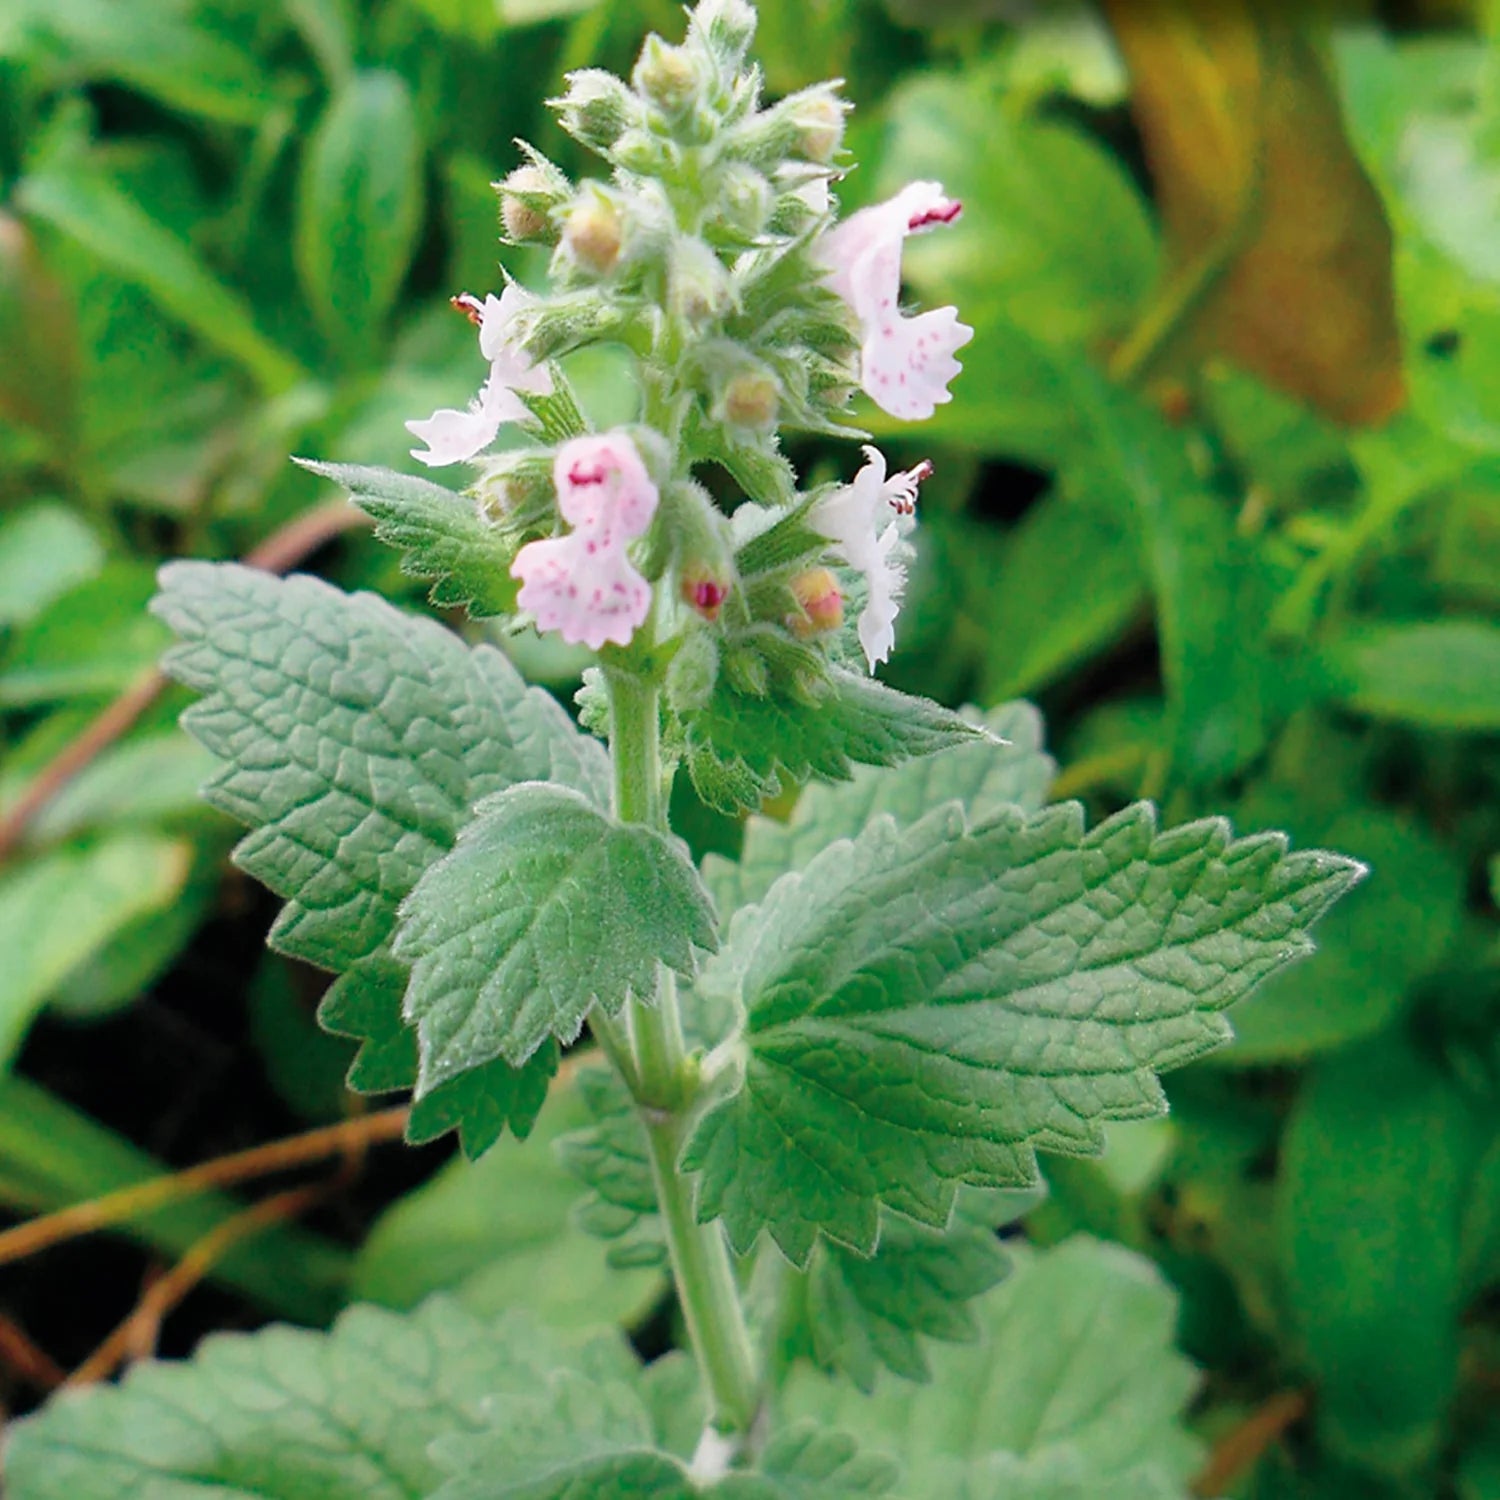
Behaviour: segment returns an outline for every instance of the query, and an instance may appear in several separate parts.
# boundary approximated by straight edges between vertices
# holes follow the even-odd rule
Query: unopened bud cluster
[[[604,172],[577,182],[533,148],[497,186],[506,241],[552,246],[551,291],[537,296],[511,284],[498,296],[456,299],[476,324],[489,375],[473,404],[408,425],[427,444],[415,456],[430,464],[476,461],[479,514],[513,542],[520,610],[539,628],[625,660],[668,662],[668,702],[688,716],[720,691],[817,703],[833,666],[857,650],[873,669],[891,650],[917,491],[927,466],[893,474],[873,447],[852,481],[805,493],[780,448],[780,431],[851,435],[842,414],[859,389],[892,415],[920,421],[946,400],[968,332],[951,307],[913,316],[900,309],[900,245],[909,234],[950,223],[960,210],[935,183],[914,183],[890,201],[837,221],[835,198],[848,108],[834,85],[818,85],[765,105],[758,70],[747,61],[756,15],[746,0],[701,0],[681,42],[648,36],[627,82],[595,68],[573,73],[553,106],[565,131],[604,161]],[[605,340],[633,351],[641,402],[636,424],[604,434],[591,431],[564,378],[568,354]],[[708,463],[733,480],[740,496],[725,510],[695,476]],[[508,424],[533,445],[490,452]]]

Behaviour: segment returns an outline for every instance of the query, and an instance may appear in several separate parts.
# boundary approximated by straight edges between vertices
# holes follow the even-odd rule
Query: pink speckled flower
[[[406,423],[408,430],[428,445],[426,449],[412,449],[412,455],[432,468],[473,458],[495,440],[501,425],[522,419],[528,412],[515,393],[549,394],[554,389],[546,366],[536,367],[514,340],[514,317],[536,299],[512,282],[498,298],[489,294],[481,305],[476,298],[465,295],[452,300],[478,327],[481,353],[490,363],[490,375],[467,410],[439,409],[431,418]]]
[[[871,672],[888,658],[894,644],[894,627],[906,581],[906,569],[898,559],[903,535],[910,528],[919,485],[933,470],[926,460],[912,469],[887,477],[887,462],[880,452],[867,444],[863,449],[867,461],[851,484],[837,488],[815,506],[809,518],[813,527],[829,539],[837,556],[864,576],[869,595],[856,626]]]
[[[861,383],[868,395],[884,410],[901,419],[922,420],[932,416],[937,405],[951,400],[948,385],[962,368],[954,353],[972,338],[973,330],[959,322],[955,307],[945,307],[911,317],[902,316],[899,306],[902,247],[907,235],[956,220],[962,205],[944,196],[940,183],[915,181],[885,203],[860,210],[826,234],[819,251],[828,270],[828,284],[853,310],[863,329]]]
[[[553,472],[560,513],[573,529],[565,536],[529,542],[516,556],[510,573],[522,582],[517,604],[532,614],[539,630],[559,632],[565,641],[598,650],[607,642],[625,646],[645,619],[651,604],[651,588],[627,557],[628,542],[647,531],[660,497],[632,441],[621,432],[572,439],[557,452]]]

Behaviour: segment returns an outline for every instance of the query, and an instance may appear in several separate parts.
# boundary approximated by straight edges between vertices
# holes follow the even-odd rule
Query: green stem
[[[676,1167],[695,1084],[694,1071],[687,1060],[674,976],[663,970],[654,1004],[631,1000],[627,1024],[632,1071],[620,1068],[636,1097],[647,1135],[655,1189],[665,1229],[674,1278],[692,1348],[710,1398],[712,1423],[722,1431],[748,1434],[760,1406],[759,1384],[739,1290],[726,1241],[718,1225],[697,1223],[688,1186]],[[619,670],[608,673],[616,816],[666,831],[659,738],[660,695],[657,683]],[[606,1023],[607,1050],[618,1051],[623,1043],[613,1023]]]

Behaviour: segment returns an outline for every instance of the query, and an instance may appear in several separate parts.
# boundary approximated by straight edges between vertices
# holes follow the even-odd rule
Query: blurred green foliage
[[[1055,791],[1107,810],[1140,793],[1162,800],[1171,819],[1220,811],[1367,859],[1374,876],[1322,929],[1320,962],[1282,977],[1235,1015],[1243,1042],[1174,1080],[1167,1125],[1121,1128],[1106,1164],[1059,1163],[1030,1232],[1050,1240],[1082,1227],[1155,1255],[1184,1294],[1179,1339],[1208,1374],[1200,1427],[1213,1441],[1278,1389],[1310,1388],[1313,1414],[1231,1484],[1236,1496],[1500,1496],[1500,927],[1500,38],[1492,8],[1426,7],[1390,21],[1200,0],[1025,7],[1000,0],[764,0],[761,45],[773,93],[841,74],[856,102],[850,204],[931,175],[967,204],[960,227],[912,246],[910,289],[976,325],[954,400],[924,429],[893,434],[898,460],[933,457],[911,603],[891,680],[960,702],[1036,698],[1062,769]],[[472,332],[445,297],[499,286],[493,180],[514,164],[516,135],[571,161],[540,100],[570,66],[627,66],[641,31],[677,25],[668,0],[7,0],[0,26],[0,817],[160,651],[163,635],[142,608],[165,556],[235,556],[333,493],[285,455],[411,467],[402,421],[464,398],[477,381]],[[0,1199],[22,1213],[136,1181],[159,1165],[33,1074],[29,1029],[92,1026],[141,1002],[217,927],[256,920],[224,858],[234,831],[195,800],[204,758],[175,728],[170,693],[29,819],[0,876]],[[644,1272],[589,1309],[602,1254],[570,1228],[547,1155],[504,1146],[479,1168],[456,1166],[389,1211],[355,1261],[323,1234],[279,1229],[216,1270],[262,1313],[324,1318],[339,1287],[401,1305],[441,1283],[483,1303],[563,1306],[571,1320],[639,1315],[652,1287]],[[335,1118],[348,1048],[313,1031],[305,977],[270,957],[241,992],[194,1002],[242,1009],[242,1036],[294,1117]],[[422,607],[424,590],[363,536],[318,553],[320,570]],[[131,1230],[171,1254],[234,1209],[207,1198]],[[508,642],[524,670],[568,695],[575,663],[545,642]],[[594,403],[630,410],[618,369],[600,362],[576,374]],[[733,844],[733,826],[684,805],[702,848]],[[120,1087],[151,1100],[147,1057],[117,1056]]]

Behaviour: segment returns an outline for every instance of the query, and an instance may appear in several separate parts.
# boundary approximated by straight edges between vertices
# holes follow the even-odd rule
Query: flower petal
[[[867,326],[862,352],[861,383],[867,394],[887,413],[905,420],[924,420],[933,416],[936,406],[952,400],[948,386],[962,368],[954,353],[972,339],[973,329],[959,322],[955,307],[943,307],[908,319],[894,314]]]
[[[490,444],[496,436],[502,419],[494,409],[496,402],[485,398],[466,410],[440,409],[427,419],[407,422],[406,427],[416,437],[427,444],[427,449],[411,449],[411,455],[430,467],[440,467],[472,458]]]
[[[590,551],[590,539],[580,531],[567,536],[530,542],[518,552],[510,572],[522,582],[517,604],[532,614],[540,631],[557,631],[566,642],[600,650],[607,641],[626,646],[650,611],[651,589],[622,551]]]

